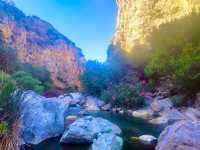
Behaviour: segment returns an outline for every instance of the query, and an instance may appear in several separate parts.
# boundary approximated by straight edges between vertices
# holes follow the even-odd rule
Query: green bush
[[[46,91],[47,90],[50,89],[52,86],[52,82],[49,71],[44,67],[36,67],[30,64],[26,63],[25,64],[21,64],[19,68],[19,70],[29,73],[32,77],[40,81],[44,87]]]
[[[150,56],[150,60],[147,64],[145,68],[145,73],[149,76],[164,76],[169,75],[173,77],[177,83],[177,84],[181,85],[181,89],[187,92],[191,93],[195,93],[199,89],[200,77],[200,27],[199,29],[200,23],[200,15],[193,14],[192,16],[186,17],[164,25],[160,26],[160,28],[155,30],[153,33],[151,41],[153,49]]]
[[[113,86],[109,89],[108,90],[103,92],[102,97],[102,99],[106,102],[110,102],[113,106],[117,107],[128,108],[140,107],[144,105],[144,99],[141,95],[140,97],[141,87],[139,84],[135,85],[134,85],[127,83],[120,83]]]
[[[44,91],[44,87],[40,81],[32,77],[30,74],[23,71],[19,71],[17,72],[12,75],[12,78],[16,81],[18,88],[25,90],[33,90],[39,93],[40,93]]]
[[[4,134],[12,130],[12,125],[15,120],[16,120],[18,111],[18,103],[19,97],[16,96],[18,95],[13,96],[14,92],[16,89],[16,85],[15,81],[11,78],[11,76],[1,71],[0,72],[0,121],[1,119],[0,128],[0,134]]]
[[[103,63],[103,64],[96,61],[88,61],[86,64],[85,71],[83,75],[79,78],[84,86],[86,92],[90,94],[101,98],[106,103],[110,103],[114,106],[118,107],[129,108],[143,106],[144,102],[144,98],[140,96],[141,89],[141,85],[137,83],[139,83],[139,79],[136,72],[133,68],[128,65],[119,64],[119,62]]]
[[[0,72],[0,107],[1,107],[7,104],[8,103],[11,96],[11,93],[14,92],[16,86],[14,81],[13,81],[9,75],[1,71]]]
[[[81,75],[80,79],[86,91],[87,92],[92,95],[96,96],[100,96],[102,92],[102,91],[106,89],[110,81],[111,76],[111,72],[110,71],[106,65],[98,62],[96,61],[88,61],[85,66],[85,71],[83,75]]]
[[[0,136],[6,134],[8,131],[8,123],[4,121],[0,123]]]

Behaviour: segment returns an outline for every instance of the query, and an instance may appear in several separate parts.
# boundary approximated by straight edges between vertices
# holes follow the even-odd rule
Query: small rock
[[[113,113],[116,113],[117,111],[116,107],[115,109],[114,107],[112,110]]]
[[[120,114],[124,114],[124,110],[120,110],[119,113]]]
[[[111,104],[107,104],[103,106],[102,109],[104,111],[110,111],[111,109]]]
[[[153,111],[150,109],[141,109],[139,110],[133,111],[132,114],[133,117],[140,118],[148,120],[148,119],[152,118],[153,114]]]
[[[152,118],[154,119],[149,120],[149,123],[162,126],[166,126],[168,123],[168,118],[164,115],[156,118]]]
[[[157,138],[151,135],[141,135],[143,136],[139,136],[139,140],[144,144],[149,144],[147,145],[155,144],[157,140]]]

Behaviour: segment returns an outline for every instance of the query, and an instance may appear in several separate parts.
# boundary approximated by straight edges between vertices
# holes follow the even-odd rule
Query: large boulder
[[[82,144],[91,143],[96,139],[97,139],[99,135],[106,133],[110,133],[116,135],[117,135],[121,134],[121,130],[119,127],[112,123],[104,119],[100,118],[97,117],[97,118],[90,116],[86,116],[88,117],[84,117],[77,120],[69,126],[67,130],[64,133],[60,141],[62,143],[80,143]]]
[[[37,144],[46,139],[49,138],[58,136],[64,132],[64,119],[67,114],[68,110],[69,103],[68,99],[50,98],[46,98],[37,94],[36,93],[31,91],[28,91],[23,93],[21,97],[20,114],[21,125],[20,129],[21,133],[21,144]]]
[[[184,121],[180,121],[168,127],[161,133],[161,134],[158,140],[158,144],[156,148],[156,150],[200,150],[200,122]]]
[[[93,144],[92,145],[92,146],[91,150],[121,150],[122,148],[123,142],[122,138],[114,134],[110,133],[106,133],[101,135],[96,139],[95,139]]]

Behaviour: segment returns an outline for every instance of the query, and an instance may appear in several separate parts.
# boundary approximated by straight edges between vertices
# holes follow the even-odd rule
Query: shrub
[[[85,66],[85,72],[81,75],[80,79],[84,87],[86,92],[95,96],[101,96],[101,93],[105,90],[106,90],[109,85],[114,83],[119,82],[119,81],[121,77],[124,72],[121,70],[120,66],[116,64],[117,63],[110,65],[112,64],[101,63],[97,61],[88,61]]]
[[[25,90],[33,90],[40,93],[44,91],[44,87],[43,87],[41,82],[38,80],[34,78],[28,73],[21,71],[19,71],[15,73],[12,76],[12,78],[16,81],[18,88]]]
[[[130,65],[120,64],[117,62],[113,61],[109,63],[103,63],[103,64],[96,61],[89,61],[86,63],[85,72],[80,78],[84,87],[86,92],[92,95],[99,97],[107,103],[111,103],[113,106],[120,107],[129,108],[142,106],[144,103],[144,99],[140,95],[141,89],[141,85],[137,83],[139,83],[139,79],[136,71]]]
[[[0,126],[0,149],[10,149],[14,146],[13,143],[16,143],[17,138],[14,138],[13,134],[12,136],[13,130],[13,123],[17,120],[18,110],[18,99],[19,97],[17,95],[13,96],[15,92],[14,92],[16,88],[15,87],[15,83],[9,75],[1,71],[0,74],[0,115],[0,121],[1,119]],[[17,149],[17,146],[14,148]],[[12,141],[10,140],[13,139]],[[8,137],[10,138],[7,138]]]
[[[181,89],[189,93],[194,93],[198,90],[198,86],[200,82],[200,42],[200,28],[199,30],[200,22],[200,15],[193,14],[192,16],[186,17],[167,24],[163,25],[158,29],[153,32],[152,39],[151,43],[152,43],[153,50],[150,57],[150,61],[146,64],[145,70],[146,74],[150,76],[163,76],[170,75],[176,80],[177,84],[181,84]]]
[[[25,64],[21,64],[19,68],[19,70],[29,73],[32,77],[40,81],[44,87],[46,91],[47,90],[50,89],[52,86],[52,82],[49,71],[44,67],[36,67],[30,64],[26,63]]]
[[[108,90],[103,92],[102,97],[103,100],[107,102],[109,102],[110,101],[112,105],[116,107],[131,108],[136,107],[140,107],[144,105],[144,99],[141,95],[140,97],[141,87],[139,84],[135,85],[130,84],[126,83],[120,83],[113,86],[109,89]]]
[[[1,136],[7,133],[8,131],[8,123],[4,121],[0,123],[0,136]]]
[[[97,96],[100,96],[102,91],[105,89],[106,89],[108,82],[109,82],[108,73],[104,65],[96,61],[88,61],[85,66],[85,71],[83,75],[81,75],[80,79],[87,93]]]
[[[16,86],[14,81],[13,81],[9,75],[1,71],[0,72],[0,107],[1,107],[7,104],[11,96],[11,93],[14,92],[15,88],[15,86]]]
[[[109,91],[111,90],[104,90],[101,94],[101,98],[105,103],[109,103],[113,101],[111,100],[115,98],[111,97],[113,96],[111,92]]]

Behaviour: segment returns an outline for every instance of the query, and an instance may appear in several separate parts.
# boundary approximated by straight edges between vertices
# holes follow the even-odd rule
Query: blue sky
[[[115,0],[14,0],[16,6],[28,15],[35,15],[49,22],[59,31],[65,35],[74,42],[76,43],[76,45],[82,49],[86,59],[96,59],[103,62],[106,58],[106,51],[109,44],[112,38],[115,28],[116,19],[117,11]]]

